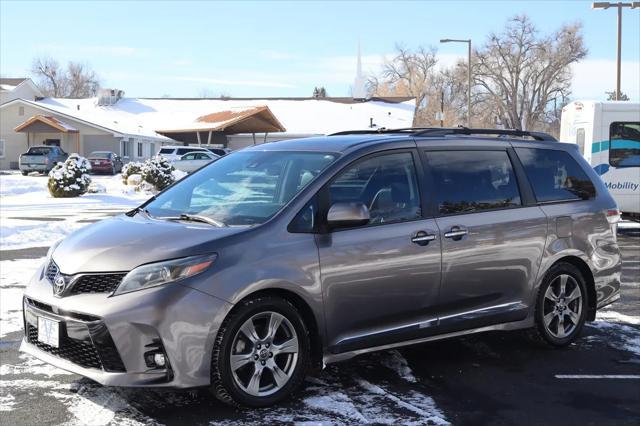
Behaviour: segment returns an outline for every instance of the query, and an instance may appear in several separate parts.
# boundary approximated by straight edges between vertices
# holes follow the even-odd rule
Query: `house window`
[[[129,158],[131,155],[131,142],[127,140],[122,140],[122,143],[121,156]]]
[[[153,157],[155,154],[155,143],[151,143],[150,146],[150,157]]]
[[[24,116],[24,107],[22,106],[19,107],[18,115],[20,116]]]
[[[137,155],[139,158],[143,157],[143,143],[139,142],[137,144]]]
[[[1,139],[0,140],[0,158],[4,158],[5,154],[5,140]]]

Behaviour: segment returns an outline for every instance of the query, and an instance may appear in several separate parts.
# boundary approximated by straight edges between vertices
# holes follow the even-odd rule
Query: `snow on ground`
[[[30,259],[8,260],[0,261],[0,337],[3,337],[10,333],[17,331],[22,330],[22,297],[25,286],[44,261],[44,258],[40,259]]]
[[[106,217],[110,214],[122,212],[138,205],[150,197],[149,193],[141,193],[123,185],[120,176],[92,176],[92,180],[98,186],[105,189],[104,193],[86,194],[76,198],[52,198],[47,191],[47,176],[23,176],[17,173],[6,175],[0,175],[0,204],[2,208],[0,214],[0,249],[5,250],[42,246],[48,246],[72,232],[86,225],[88,220]]]

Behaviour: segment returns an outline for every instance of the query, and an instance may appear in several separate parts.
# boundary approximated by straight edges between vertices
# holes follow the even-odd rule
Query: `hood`
[[[132,217],[121,215],[85,227],[71,234],[62,241],[52,256],[62,273],[67,274],[94,272],[120,272],[129,271],[140,265],[170,259],[214,252],[217,246],[216,241],[227,236],[245,231],[249,228],[239,227],[216,228],[206,224],[167,221],[150,219],[139,215]]]

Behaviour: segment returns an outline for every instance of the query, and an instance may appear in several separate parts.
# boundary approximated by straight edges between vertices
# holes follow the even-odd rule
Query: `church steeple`
[[[357,63],[356,76],[354,82],[352,95],[354,99],[365,99],[367,95],[366,90],[366,81],[364,76],[362,72],[361,49],[360,42],[358,42],[357,59]]]

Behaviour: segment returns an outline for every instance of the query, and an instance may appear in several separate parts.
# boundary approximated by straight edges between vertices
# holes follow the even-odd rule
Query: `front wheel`
[[[550,345],[556,347],[562,347],[570,344],[578,338],[585,322],[588,304],[585,280],[580,271],[573,265],[566,263],[559,263],[551,268],[546,275],[540,288],[537,300],[535,316],[537,336]]]
[[[284,399],[298,389],[304,379],[310,360],[310,343],[307,329],[298,311],[291,303],[278,297],[266,296],[245,301],[225,320],[218,333],[214,347],[212,359],[212,389],[217,398],[226,403],[237,406],[260,407],[270,406]]]

